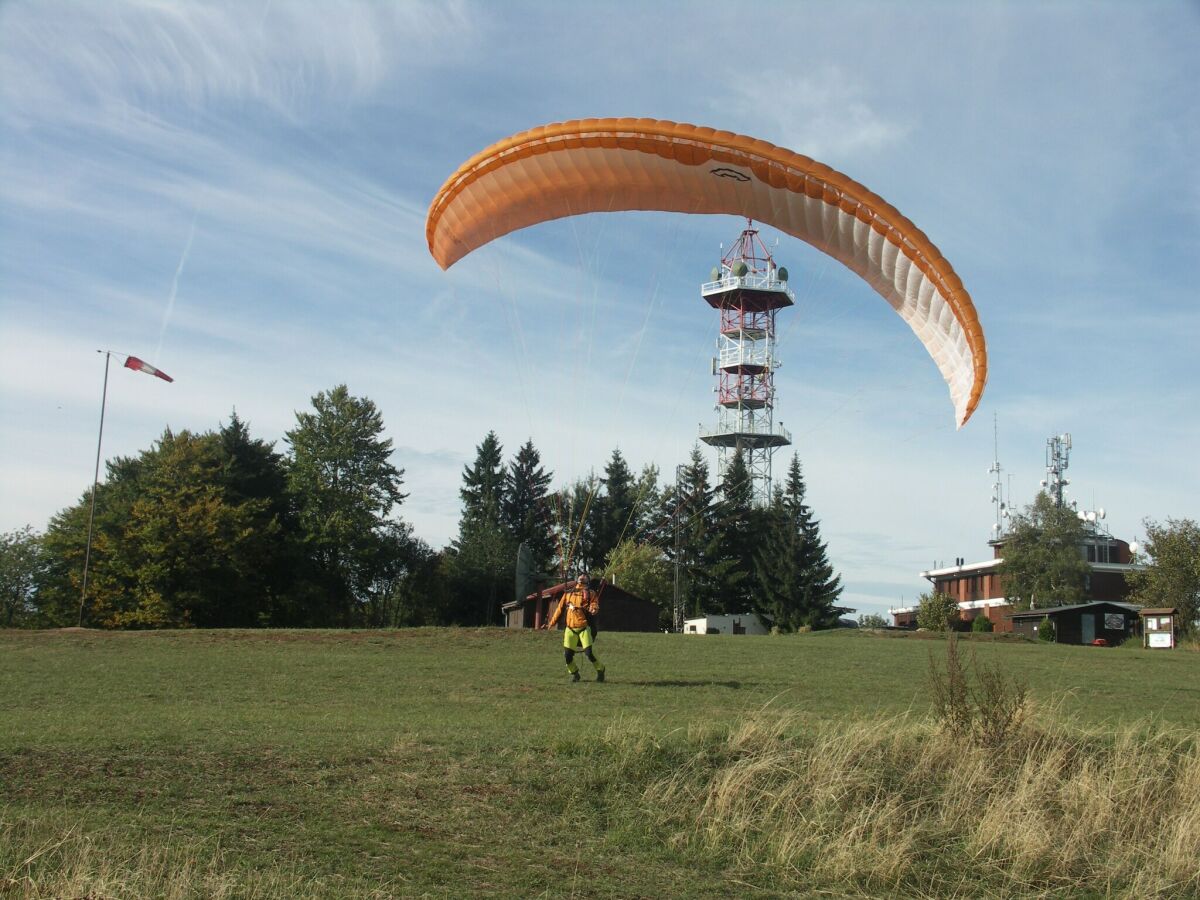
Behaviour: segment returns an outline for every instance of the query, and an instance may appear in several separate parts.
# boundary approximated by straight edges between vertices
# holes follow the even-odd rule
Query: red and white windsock
[[[150,374],[168,382],[173,382],[174,379],[155,367],[134,356],[128,356],[124,365],[124,367]]]

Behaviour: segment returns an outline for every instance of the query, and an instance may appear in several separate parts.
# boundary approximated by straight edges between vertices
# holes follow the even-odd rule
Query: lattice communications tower
[[[1066,487],[1071,482],[1064,476],[1068,467],[1071,447],[1071,434],[1065,433],[1047,439],[1046,462],[1046,476],[1040,483],[1042,488],[1054,499],[1056,507],[1060,508],[1068,505],[1065,500]]]
[[[719,450],[719,479],[739,447],[751,477],[755,502],[762,506],[770,502],[772,478],[772,456],[776,448],[792,444],[789,432],[774,420],[774,370],[780,365],[775,356],[776,314],[780,309],[794,305],[794,295],[787,283],[787,269],[778,267],[750,220],[701,289],[702,297],[719,312],[720,324],[713,370],[716,380],[718,423],[714,430],[701,429],[701,440]]]

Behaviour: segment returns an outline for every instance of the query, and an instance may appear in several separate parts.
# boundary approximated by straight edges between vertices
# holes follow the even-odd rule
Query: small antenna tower
[[[719,450],[719,477],[723,479],[732,455],[740,450],[751,478],[754,503],[765,507],[771,500],[772,456],[776,448],[792,444],[790,433],[773,418],[775,394],[773,375],[779,363],[775,356],[776,313],[795,304],[786,269],[777,265],[749,218],[746,226],[701,289],[702,297],[720,315],[717,355],[711,367],[716,378],[718,422],[714,429],[701,431],[701,440]]]
[[[992,540],[998,540],[1004,535],[1007,529],[1007,524],[1006,520],[1009,516],[1009,511],[1004,498],[1004,489],[1001,474],[1003,470],[998,457],[998,422],[997,415],[994,411],[994,460],[988,471],[994,478],[992,489],[992,502],[994,506],[994,523],[992,527]]]
[[[1046,478],[1040,482],[1042,488],[1054,499],[1056,507],[1060,508],[1065,505],[1066,486],[1071,482],[1063,476],[1069,465],[1069,457],[1072,444],[1070,433],[1065,433],[1047,439],[1046,462]]]

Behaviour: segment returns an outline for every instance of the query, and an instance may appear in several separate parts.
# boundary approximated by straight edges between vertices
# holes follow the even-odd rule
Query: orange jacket
[[[569,589],[564,593],[547,626],[549,628],[555,627],[564,609],[566,610],[566,626],[577,631],[583,629],[589,624],[584,611],[592,615],[599,613],[599,604],[597,594],[586,587],[578,585]]]

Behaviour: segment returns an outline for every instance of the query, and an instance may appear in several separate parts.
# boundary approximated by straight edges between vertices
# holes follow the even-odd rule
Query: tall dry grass
[[[79,900],[113,900],[117,898],[161,898],[165,900],[227,900],[251,898],[338,896],[336,890],[298,872],[301,866],[283,861],[271,870],[259,871],[234,865],[235,854],[206,841],[176,842],[168,838],[153,846],[130,842],[117,830],[88,835],[64,819],[49,815],[37,821],[16,821],[16,817],[0,807],[0,898],[75,898]]]
[[[769,868],[783,885],[867,896],[1105,896],[1139,898],[1200,896],[1200,744],[1195,733],[1127,729],[1103,735],[1028,723],[1000,747],[988,747],[926,722],[905,718],[805,732],[792,720],[758,716],[728,734],[721,745],[706,747],[669,777],[656,781],[644,796],[677,847],[732,854],[742,865]]]

